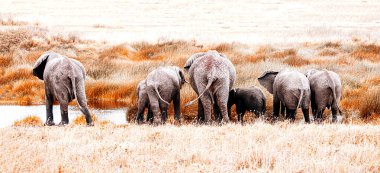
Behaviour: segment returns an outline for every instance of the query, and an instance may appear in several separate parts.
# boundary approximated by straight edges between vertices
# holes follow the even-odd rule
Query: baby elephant
[[[149,98],[146,89],[146,81],[145,79],[139,82],[137,89],[138,105],[137,119],[136,117],[137,124],[138,123],[142,123],[144,120],[144,115],[145,108],[148,108],[148,112],[147,119],[151,124],[153,120],[153,114],[150,108],[149,102]]]
[[[342,86],[341,81],[338,75],[334,72],[326,70],[320,70],[312,69],[307,71],[305,75],[308,79],[310,83],[311,93],[311,106],[313,115],[316,121],[323,121],[323,113],[326,107],[329,108],[331,107],[332,113],[332,122],[336,122],[337,118],[336,114],[339,112],[341,115],[340,107],[339,109],[339,104],[341,96]]]
[[[65,125],[69,123],[68,114],[68,105],[72,100],[76,98],[79,105],[81,111],[85,116],[87,125],[92,126],[93,122],[88,109],[85,92],[85,70],[82,64],[76,60],[66,57],[51,51],[48,51],[41,55],[35,64],[33,70],[33,75],[44,81],[45,85],[46,113],[47,117],[45,125],[49,126],[54,125],[53,116],[53,111],[52,111],[54,99],[58,100],[60,105],[61,115],[61,121],[58,125]]]
[[[246,111],[254,112],[257,117],[261,115],[265,114],[266,108],[266,99],[263,93],[259,88],[255,87],[250,87],[248,88],[239,88],[233,89],[229,92],[228,105],[228,114],[230,118],[231,116],[231,108],[235,103],[236,107],[236,112],[238,117],[238,121],[243,123],[243,118]]]

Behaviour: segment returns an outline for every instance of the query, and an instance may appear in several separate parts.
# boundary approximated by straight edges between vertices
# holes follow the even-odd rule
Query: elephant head
[[[37,77],[42,80],[44,80],[44,73],[47,62],[52,59],[57,57],[58,56],[55,52],[51,51],[48,51],[46,52],[38,58],[34,66],[33,71],[33,75]]]
[[[227,58],[228,59],[226,55],[220,53],[214,50],[209,50],[208,52],[204,52],[193,54],[186,62],[184,67],[187,72],[191,66],[196,59],[198,59],[198,58],[208,54],[215,54],[223,58]]]
[[[273,84],[276,77],[279,72],[275,71],[267,71],[263,73],[258,79],[259,83],[263,86],[272,94],[273,94]]]
[[[306,71],[305,74],[305,75],[307,78],[312,75],[316,73],[317,72],[319,71],[315,69],[310,69]]]
[[[207,52],[203,52],[199,53],[193,54],[190,58],[189,57],[184,66],[184,68],[187,72],[188,71],[193,63],[196,59],[205,55],[206,53]]]

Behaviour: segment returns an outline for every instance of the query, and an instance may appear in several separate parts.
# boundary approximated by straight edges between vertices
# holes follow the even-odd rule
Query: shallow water
[[[44,123],[46,119],[46,112],[45,105],[28,106],[6,105],[0,105],[0,127],[11,126],[15,121],[20,120],[26,117],[31,115],[40,117]],[[126,114],[127,108],[117,108],[115,109],[90,109],[90,113],[91,112],[97,116],[97,120],[107,120],[115,124],[122,124],[126,123]],[[82,114],[77,106],[69,106],[69,112],[68,110],[70,124],[77,117],[82,115]],[[54,105],[53,108],[54,121],[57,125],[61,120],[60,109],[59,105]]]

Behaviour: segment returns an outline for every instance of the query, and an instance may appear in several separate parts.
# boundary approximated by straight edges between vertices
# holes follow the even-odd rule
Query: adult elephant
[[[156,69],[149,73],[146,79],[146,90],[149,100],[150,108],[153,114],[153,123],[156,124],[165,123],[167,119],[167,110],[171,101],[174,103],[174,107],[175,119],[180,122],[180,90],[182,86],[186,81],[183,73],[181,69],[177,67],[173,66],[166,66],[164,67],[160,67]]]
[[[150,107],[148,94],[146,90],[146,79],[140,81],[137,87],[138,106],[138,109],[136,119],[137,123],[142,123],[144,120],[144,115],[145,108],[148,108],[147,121],[151,123],[153,122],[153,114]]]
[[[340,98],[341,98],[342,86],[341,81],[339,75],[334,72],[326,70],[322,70],[310,69],[305,74],[308,79],[310,83],[311,93],[311,106],[313,115],[315,120],[320,122],[323,121],[323,113],[326,107],[331,108],[332,114],[332,121],[336,123],[337,117],[337,112],[341,113],[339,106]]]
[[[284,70],[279,72],[275,71],[267,71],[262,74],[258,79],[259,83],[269,91],[273,96],[273,117],[275,121],[278,118],[280,110],[280,105],[285,106],[286,112],[286,118],[294,122],[297,108],[301,108],[304,115],[305,120],[306,124],[310,122],[309,115],[310,93],[311,95],[310,89],[309,82],[305,75],[297,71],[293,70]]]
[[[225,122],[229,122],[227,107],[228,98],[229,92],[232,88],[236,78],[236,72],[234,67],[230,60],[226,56],[215,51],[207,51],[209,52],[198,53],[191,56],[187,61],[184,67],[189,74],[190,83],[195,92],[198,94],[198,97],[194,100],[186,104],[185,106],[191,105],[194,101],[198,100],[198,121],[201,122],[205,121],[207,123],[211,123],[211,117],[212,107],[214,104],[214,110],[216,114],[216,119],[219,121],[224,120]]]
[[[68,112],[68,105],[72,100],[76,98],[79,105],[81,111],[85,116],[87,125],[92,126],[93,122],[88,109],[86,97],[85,92],[85,76],[86,78],[85,70],[82,64],[78,61],[64,56],[59,54],[52,51],[48,51],[41,55],[38,59],[35,64],[33,70],[33,75],[44,81],[45,85],[46,118],[45,125],[50,126],[54,125],[53,116],[53,103],[55,99],[59,101],[61,112],[61,121],[58,125],[65,125],[69,123]]]

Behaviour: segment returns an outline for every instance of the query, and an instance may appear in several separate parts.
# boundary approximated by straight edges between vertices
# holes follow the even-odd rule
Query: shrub
[[[27,117],[21,120],[15,121],[13,125],[14,126],[43,126],[43,123],[41,119],[37,116],[27,116]]]
[[[361,101],[361,105],[359,109],[360,113],[360,115],[363,119],[367,119],[371,117],[375,116],[379,117],[380,113],[380,87],[377,86],[377,87],[370,88],[367,93],[363,94],[363,96]]]

